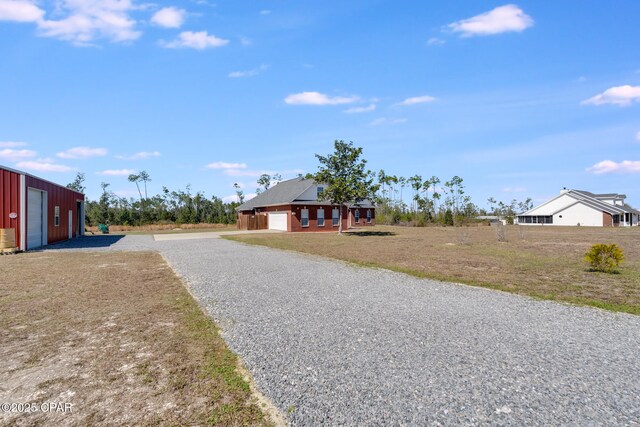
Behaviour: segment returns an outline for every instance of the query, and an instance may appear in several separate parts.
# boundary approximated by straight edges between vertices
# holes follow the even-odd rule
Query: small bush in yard
[[[616,271],[618,266],[624,259],[624,255],[622,249],[615,244],[594,244],[586,254],[585,253],[584,259],[590,266],[592,270],[611,273]]]

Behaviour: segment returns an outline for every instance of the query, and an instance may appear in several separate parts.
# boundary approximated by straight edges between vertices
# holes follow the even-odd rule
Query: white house
[[[640,212],[625,203],[626,195],[613,193],[607,194],[595,194],[587,191],[563,189],[560,195],[532,209],[517,216],[517,224],[522,225],[602,226],[638,226]]]

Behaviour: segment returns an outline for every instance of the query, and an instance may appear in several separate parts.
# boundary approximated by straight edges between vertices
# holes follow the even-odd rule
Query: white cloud
[[[445,40],[436,37],[432,37],[427,40],[427,45],[432,46],[440,46],[445,44],[446,43]]]
[[[257,75],[261,73],[269,68],[269,65],[263,64],[259,67],[251,70],[243,71],[237,71],[229,73],[228,76],[230,78],[236,78],[249,77]]]
[[[115,170],[111,169],[113,170],[105,170],[96,172],[96,174],[100,175],[113,176],[127,176],[135,173],[135,170],[131,169],[123,169]]]
[[[264,174],[272,175],[273,171],[261,170],[255,170],[239,169],[229,168],[224,170],[224,173],[229,176],[240,177],[259,177]]]
[[[21,169],[33,170],[43,172],[69,172],[73,170],[73,169],[67,166],[54,163],[42,160],[43,161],[22,161],[17,163],[16,166]]]
[[[361,113],[373,111],[376,109],[376,105],[372,103],[371,105],[360,107],[354,107],[343,110],[343,112],[348,114]]]
[[[253,40],[250,38],[243,36],[242,36],[239,38],[241,45],[245,46],[249,46],[253,44]]]
[[[211,163],[206,166],[209,169],[246,169],[247,167],[248,166],[244,163],[240,163],[218,162],[213,162],[215,163]]]
[[[127,198],[128,197],[135,197],[135,198],[139,197],[139,194],[137,190],[133,189],[126,189],[124,190],[119,190],[113,191],[114,194],[118,196]]]
[[[259,14],[264,16],[269,15],[272,13],[271,10],[261,10],[259,13]]]
[[[171,42],[161,42],[161,46],[168,48],[191,48],[199,50],[203,50],[209,48],[213,48],[225,46],[229,43],[229,40],[219,38],[214,35],[209,35],[207,31],[194,32],[190,31],[186,31],[180,33],[177,39]]]
[[[136,9],[131,0],[59,0],[56,4],[58,12],[66,12],[67,16],[60,20],[38,20],[38,26],[41,36],[52,37],[68,41],[79,46],[90,46],[97,39],[103,38],[115,42],[129,42],[137,39],[141,36],[141,31],[136,31],[136,21],[129,16],[130,12]]]
[[[640,131],[636,133],[636,140],[640,141]]]
[[[248,177],[257,178],[264,174],[272,176],[279,172],[283,176],[289,176],[301,174],[305,172],[301,169],[296,169],[281,171],[281,172],[270,170],[258,170],[236,169],[231,168],[224,170],[224,174],[229,176],[238,177]],[[276,183],[272,181],[272,186]]]
[[[151,22],[159,26],[167,28],[177,28],[181,27],[184,22],[186,15],[186,10],[180,9],[173,7],[166,7],[157,11],[151,18]]]
[[[523,187],[507,187],[502,189],[502,191],[506,193],[522,193],[527,191],[527,189]]]
[[[595,105],[612,104],[622,106],[627,106],[631,105],[633,101],[640,101],[640,86],[623,85],[607,89],[606,91],[582,102],[583,105]]]
[[[520,32],[534,25],[534,20],[516,5],[510,4],[498,7],[490,11],[467,19],[465,19],[449,24],[448,28],[455,32],[461,33],[463,37],[494,35],[507,32]]]
[[[28,144],[24,142],[6,141],[0,141],[0,148],[11,148],[27,146]]]
[[[408,98],[401,102],[395,105],[402,106],[407,106],[425,103],[435,102],[436,98],[431,96],[425,95],[421,96],[413,97]]]
[[[158,157],[162,154],[158,151],[148,152],[142,151],[144,152],[139,152],[129,156],[127,156],[119,155],[115,157],[122,160],[139,160],[146,159],[152,157]]]
[[[36,151],[25,149],[16,149],[6,148],[4,149],[0,149],[0,159],[13,162],[16,161],[27,158],[35,157],[38,153]]]
[[[379,118],[375,119],[368,124],[371,126],[388,125],[392,125],[401,124],[407,122],[407,118],[399,118],[393,119],[382,117],[383,118]]]
[[[640,173],[640,161],[633,161],[625,160],[621,162],[616,162],[609,160],[604,160],[593,165],[593,166],[586,169],[588,173],[589,172],[596,174],[601,174],[618,173],[623,174]]]
[[[37,6],[32,1],[24,0],[0,0],[0,21],[29,22],[37,22],[41,21],[44,15],[44,11]]]
[[[103,148],[95,148],[87,147],[81,146],[83,147],[75,147],[62,152],[57,153],[57,156],[61,158],[70,159],[88,158],[91,157],[104,156],[107,154],[107,150]]]
[[[355,102],[360,98],[356,97],[341,97],[339,96],[333,97],[317,92],[303,92],[289,95],[284,99],[285,103],[292,105],[332,105],[347,104]]]
[[[229,195],[222,198],[222,201],[226,203],[237,202],[238,202],[238,198],[237,194],[232,194],[234,195]],[[244,196],[244,200],[245,202],[252,199],[252,198],[256,197],[256,193],[251,193],[249,194],[245,194]]]

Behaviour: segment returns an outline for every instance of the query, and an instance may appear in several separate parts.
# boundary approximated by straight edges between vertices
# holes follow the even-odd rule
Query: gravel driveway
[[[258,385],[288,417],[293,425],[479,425],[640,425],[640,317],[554,303],[478,288],[414,278],[385,270],[362,268],[318,257],[241,244],[221,239],[158,241],[131,235],[114,244],[115,249],[158,249],[178,274],[187,279],[192,293],[224,329],[223,336],[253,374]]]

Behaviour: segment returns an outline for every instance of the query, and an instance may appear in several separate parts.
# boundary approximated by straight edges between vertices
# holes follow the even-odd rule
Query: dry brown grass
[[[139,226],[135,226],[113,225],[109,226],[109,232],[114,233],[139,234],[157,234],[179,232],[189,232],[220,231],[226,231],[237,230],[237,226],[234,224],[218,224],[201,223],[197,224],[151,224]],[[100,234],[97,226],[85,227],[88,232]]]
[[[595,306],[612,310],[640,314],[640,228],[535,227],[515,226],[505,227],[507,242],[497,242],[495,227],[434,227],[420,228],[377,226],[373,228],[349,233],[342,237],[332,233],[299,233],[234,236],[225,237],[234,240],[321,255],[366,265],[383,267],[419,276],[492,288],[535,297]],[[626,259],[619,274],[590,273],[582,257],[593,243],[615,243],[624,249]]]
[[[73,404],[71,413],[46,414],[41,412],[28,414],[0,413],[0,425],[262,425],[267,423],[246,382],[237,372],[237,357],[227,349],[214,324],[203,313],[177,277],[157,253],[47,253],[31,253],[0,257],[0,403],[55,402]]]

